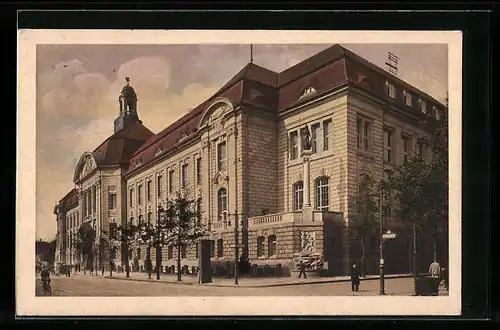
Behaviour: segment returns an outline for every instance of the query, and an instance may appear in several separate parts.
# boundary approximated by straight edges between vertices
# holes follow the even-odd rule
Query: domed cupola
[[[130,86],[130,77],[125,77],[126,85],[123,87],[119,96],[119,104],[120,110],[119,117],[115,119],[115,132],[116,132],[135,123],[139,121],[137,110],[137,95],[133,87]]]

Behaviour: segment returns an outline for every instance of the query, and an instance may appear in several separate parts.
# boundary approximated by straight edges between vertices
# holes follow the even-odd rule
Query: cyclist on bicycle
[[[46,267],[47,266],[44,266],[41,272],[41,277],[43,285],[44,290],[46,293],[50,293],[50,284],[51,280],[50,278],[50,274]]]

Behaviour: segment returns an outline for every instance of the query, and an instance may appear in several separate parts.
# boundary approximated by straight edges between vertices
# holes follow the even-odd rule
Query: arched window
[[[296,182],[293,186],[293,209],[294,211],[302,209],[303,203],[303,181],[298,181],[300,182]]]
[[[134,217],[131,217],[130,220],[130,225],[133,225],[134,223]]]
[[[217,242],[217,257],[219,258],[223,257],[223,239],[218,239]]]
[[[222,220],[223,218],[223,212],[226,211],[227,211],[227,191],[225,188],[221,188],[218,192],[218,204],[219,220]]]
[[[143,215],[139,215],[138,222],[139,227],[143,222]]]
[[[147,217],[147,219],[148,225],[152,223],[152,212],[148,212]]]
[[[321,177],[316,179],[315,183],[316,189],[316,209],[319,210],[324,211],[328,211],[329,201],[329,178],[327,177]]]
[[[268,255],[269,257],[276,256],[276,235],[270,235],[268,238]]]
[[[259,236],[258,238],[257,236],[257,257],[263,257],[264,255],[265,248],[264,243],[265,241],[263,236]]]

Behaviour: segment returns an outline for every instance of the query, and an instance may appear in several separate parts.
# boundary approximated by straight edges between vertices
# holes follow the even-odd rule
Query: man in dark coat
[[[305,279],[307,278],[306,274],[305,269],[306,268],[304,263],[301,259],[299,263],[299,268],[300,270],[298,278],[301,278],[302,273],[304,275],[304,279]]]
[[[351,270],[350,277],[351,275],[351,287],[353,292],[357,292],[359,291],[360,277],[360,273],[358,268],[356,264],[353,264]]]

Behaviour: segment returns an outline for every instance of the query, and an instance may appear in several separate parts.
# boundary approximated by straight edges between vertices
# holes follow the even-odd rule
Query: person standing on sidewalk
[[[350,276],[351,278],[351,284],[352,292],[359,292],[360,278],[360,272],[356,264],[353,264],[351,268]]]
[[[305,267],[306,269],[305,265],[301,259],[299,263],[299,268],[300,270],[298,278],[300,279],[302,274],[304,275],[304,279],[306,279],[307,278],[305,270]]]
[[[429,270],[429,274],[433,279],[434,288],[433,286],[434,295],[435,293],[436,295],[439,291],[440,275],[441,267],[439,263],[435,260],[430,264]]]

